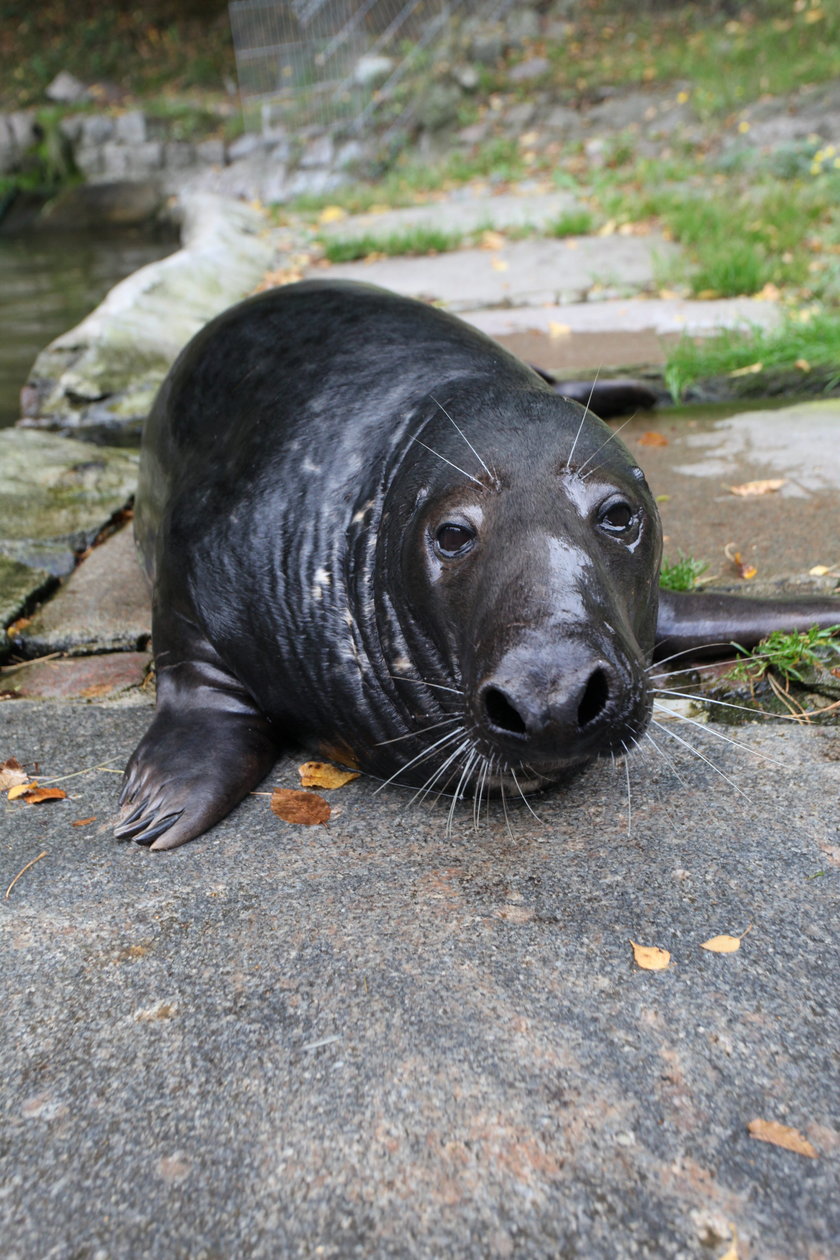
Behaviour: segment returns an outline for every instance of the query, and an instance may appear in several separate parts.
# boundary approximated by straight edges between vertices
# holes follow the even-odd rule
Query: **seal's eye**
[[[606,505],[599,514],[598,521],[599,525],[609,533],[618,534],[624,534],[631,528],[635,521],[635,512],[632,506],[624,500],[615,500]]]
[[[439,555],[446,558],[452,558],[467,553],[475,539],[475,531],[467,525],[451,522],[446,522],[437,529],[435,536],[435,546]]]

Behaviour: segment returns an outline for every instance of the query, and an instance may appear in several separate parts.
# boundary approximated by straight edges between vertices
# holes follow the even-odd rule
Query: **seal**
[[[252,297],[214,320],[185,348],[162,387],[145,429],[135,528],[153,590],[153,638],[158,684],[156,713],[126,770],[118,835],[161,850],[181,845],[218,822],[267,775],[281,747],[301,742],[381,778],[461,796],[509,784],[522,793],[566,780],[595,758],[627,751],[646,729],[652,706],[648,667],[657,643],[666,652],[706,649],[736,637],[749,644],[777,625],[832,624],[840,606],[828,600],[783,607],[716,596],[658,595],[661,532],[655,501],[630,453],[591,409],[559,396],[533,370],[455,316],[377,288],[347,282],[307,281]]]

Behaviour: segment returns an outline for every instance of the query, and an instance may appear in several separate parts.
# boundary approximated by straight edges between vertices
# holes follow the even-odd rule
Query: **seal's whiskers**
[[[498,480],[470,441],[441,402],[432,395],[428,395],[431,399],[440,409],[475,456],[478,461],[493,483],[497,484]]]
[[[422,735],[452,723],[461,721],[461,715],[452,715],[442,720],[427,727],[409,731],[401,735],[387,740],[379,741],[373,746],[380,747],[395,743]]]
[[[740,794],[744,799],[749,800],[749,796],[708,757],[696,747],[675,732],[670,730],[662,723],[652,719],[652,724],[663,734],[675,740],[695,756],[704,762]]]
[[[428,748],[422,751],[409,761],[397,769],[389,778],[385,780],[373,791],[375,795],[415,764],[419,764],[433,755],[435,751],[445,746],[466,733],[462,725],[457,727],[437,740]]]
[[[583,476],[583,471],[590,462],[630,423],[634,416],[631,416],[616,429],[610,433],[610,437],[597,448],[584,462],[575,472],[575,475],[582,480],[586,480],[587,477],[592,475],[598,470],[598,466],[594,467],[586,476]]]
[[[411,440],[421,446],[476,484],[482,489],[484,489],[483,483],[480,480],[464,470],[437,451],[416,437]]]

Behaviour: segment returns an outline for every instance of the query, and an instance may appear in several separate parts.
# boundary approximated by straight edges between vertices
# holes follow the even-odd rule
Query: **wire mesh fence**
[[[479,14],[483,25],[503,19],[515,0],[355,0],[233,0],[229,7],[243,110],[247,129],[319,129],[347,135],[361,134],[374,122],[386,131],[406,122],[416,106],[427,76],[432,76],[465,21]]]

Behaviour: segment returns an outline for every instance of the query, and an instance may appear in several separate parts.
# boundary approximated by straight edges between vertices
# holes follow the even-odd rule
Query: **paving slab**
[[[116,448],[94,446],[52,434],[9,429],[3,431],[0,472],[3,489],[0,517],[0,554],[36,571],[32,581],[38,586],[43,569],[56,576],[66,576],[75,566],[77,554],[88,547],[113,515],[123,509],[132,496],[136,485],[138,458],[135,453]]]
[[[395,209],[386,209],[350,216],[333,223],[319,225],[318,234],[328,240],[350,240],[371,234],[383,237],[393,234],[398,235],[420,227],[466,234],[485,229],[531,228],[544,231],[564,215],[583,209],[582,203],[568,191],[549,192],[525,191],[494,195],[469,193],[464,196],[451,195],[419,205]]]
[[[136,650],[148,642],[151,631],[150,595],[135,549],[132,525],[128,524],[91,551],[52,599],[43,606],[16,638],[18,650],[30,657],[58,651],[77,654]]]
[[[508,823],[498,807],[474,831],[469,810],[460,811],[448,836],[445,806],[407,809],[406,795],[359,780],[336,795],[329,827],[295,828],[274,818],[264,797],[254,796],[207,837],[171,854],[155,854],[111,839],[119,768],[146,724],[142,711],[19,702],[4,705],[4,749],[47,777],[60,776],[69,799],[39,806],[4,802],[0,820],[0,886],[12,889],[0,902],[0,998],[4,1037],[0,1203],[5,1257],[101,1257],[475,1257],[708,1260],[736,1247],[741,1260],[830,1260],[840,1231],[836,949],[840,844],[840,735],[829,731],[748,727],[739,738],[755,754],[720,744],[712,755],[745,797],[672,741],[681,780],[652,752],[631,762],[631,828],[624,775],[608,765],[535,804],[538,818],[512,804]],[[788,1125],[810,1142],[812,1157],[753,1140],[746,1127],[756,1118]],[[629,940],[669,949],[671,966],[655,974],[635,967]],[[737,954],[709,954],[700,943],[751,927]],[[267,782],[295,782],[289,765]]]
[[[497,250],[476,249],[458,250],[435,256],[394,258],[333,265],[329,276],[365,281],[412,296],[442,301],[450,310],[463,311],[486,306],[569,303],[593,297],[595,289],[604,299],[657,289],[656,268],[679,254],[678,247],[655,233],[647,236],[570,237],[561,240],[537,239],[509,242]]]

